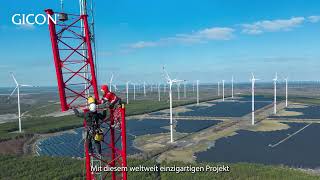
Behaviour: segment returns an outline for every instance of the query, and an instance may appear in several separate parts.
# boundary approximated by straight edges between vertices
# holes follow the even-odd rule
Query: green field
[[[76,179],[83,179],[84,175],[84,161],[68,158],[56,158],[40,156],[42,157],[22,156],[0,155],[0,159],[1,163],[0,168],[0,179]],[[172,172],[160,172],[161,179],[167,180],[172,179],[182,180],[187,179],[240,179],[267,179],[296,180],[319,179],[319,176],[309,174],[301,171],[279,166],[269,166],[257,164],[239,163],[224,164],[210,163],[206,164],[196,163],[169,162],[160,164],[162,167],[177,166],[182,167],[191,165],[192,166],[207,166],[226,165],[230,166],[230,172],[215,173],[211,172],[199,172],[195,173],[187,172],[178,173]],[[135,180],[154,180],[157,176],[155,172],[128,172],[128,179]],[[157,163],[151,159],[147,161],[134,159],[128,159],[128,167],[133,167],[141,165],[151,167]]]

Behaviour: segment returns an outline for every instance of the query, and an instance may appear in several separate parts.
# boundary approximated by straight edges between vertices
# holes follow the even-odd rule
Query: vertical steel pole
[[[55,25],[52,19],[49,18],[49,25],[50,39],[51,39],[53,55],[56,73],[57,79],[58,87],[60,98],[61,107],[61,111],[66,111],[70,108],[67,105],[65,93],[65,89],[64,91],[65,85],[63,79],[61,68],[61,63],[58,46],[57,41],[57,39]],[[50,9],[46,9],[45,11],[48,15],[52,16],[54,14],[52,10]]]
[[[110,134],[111,134],[110,136],[111,140],[110,138],[111,150],[111,161],[110,165],[111,167],[115,167],[115,135],[114,118],[114,110],[110,108]],[[112,171],[112,180],[115,180],[116,179],[115,172],[116,171]]]
[[[87,139],[86,138],[84,142],[85,156],[86,172],[86,180],[92,180],[92,175],[90,161],[91,158],[90,157],[89,152]],[[86,121],[84,118],[83,125],[86,129],[87,126]],[[88,111],[86,110],[82,111],[84,112],[84,114]]]
[[[95,69],[94,64],[92,50],[91,45],[91,41],[89,29],[87,18],[87,15],[81,15],[81,17],[84,23],[85,35],[85,41],[87,45],[88,51],[88,61],[90,65],[91,77],[92,84],[95,98],[96,100],[97,98],[98,101],[99,97],[97,86],[97,82],[95,73]]]
[[[127,158],[126,145],[126,123],[125,116],[126,116],[125,112],[125,108],[124,104],[122,104],[121,111],[121,128],[122,144],[122,167],[127,167],[127,161],[126,156]],[[127,171],[122,171],[122,176],[123,180],[127,180]]]

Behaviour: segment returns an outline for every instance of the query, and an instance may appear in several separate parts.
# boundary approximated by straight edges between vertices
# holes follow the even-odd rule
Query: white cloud
[[[309,16],[308,19],[308,21],[312,23],[316,23],[320,21],[320,16]]]
[[[176,34],[176,35],[172,37],[162,38],[156,41],[141,41],[131,44],[128,45],[129,48],[134,49],[139,49],[149,47],[153,47],[163,45],[171,44],[173,43],[188,44],[203,43],[208,41],[217,40],[230,40],[233,36],[234,29],[225,27],[215,27],[211,28],[208,28],[201,30],[188,34]]]
[[[197,34],[201,37],[208,40],[230,40],[233,36],[234,29],[230,28],[222,27],[217,27],[215,28],[209,28],[199,31]]]
[[[157,43],[155,42],[148,42],[144,41],[140,41],[129,45],[130,48],[134,49],[138,49],[148,47],[152,47],[157,45]]]
[[[34,30],[35,28],[35,26],[31,24],[20,24],[22,25],[17,25],[17,29],[30,30]]]
[[[267,20],[262,21],[258,21],[254,23],[250,24],[242,24],[243,30],[242,28],[242,32],[249,34],[260,34],[264,32],[268,32],[285,31],[291,30],[293,28],[298,26],[304,22],[306,18],[302,17],[292,17],[294,18],[287,19]]]

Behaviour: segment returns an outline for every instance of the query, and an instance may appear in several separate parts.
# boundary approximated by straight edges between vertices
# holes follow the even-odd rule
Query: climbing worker
[[[102,85],[101,87],[102,95],[103,93],[102,101],[101,103],[105,105],[107,107],[109,107],[113,109],[113,108],[117,108],[120,104],[121,106],[121,100],[117,95],[116,97],[115,93],[109,91],[109,89],[107,85]]]
[[[86,143],[88,143],[89,153],[93,153],[92,142],[94,140],[98,154],[101,154],[101,141],[103,141],[103,133],[101,127],[100,129],[100,125],[102,122],[106,117],[106,113],[105,109],[101,114],[97,110],[97,101],[92,97],[88,97],[87,100],[88,107],[88,111],[83,114],[79,113],[78,109],[74,109],[76,116],[80,117],[84,117],[86,122]]]

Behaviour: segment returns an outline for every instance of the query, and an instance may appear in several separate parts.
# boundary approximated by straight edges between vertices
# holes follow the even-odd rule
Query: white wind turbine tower
[[[169,84],[169,93],[170,109],[170,142],[173,143],[173,125],[172,108],[172,85],[175,83],[183,82],[181,81],[183,80],[171,79],[169,75],[165,69],[165,67],[163,67],[164,75],[166,79],[168,84]]]
[[[165,86],[163,88],[163,92],[166,93],[166,84],[162,85]]]
[[[234,85],[233,87],[234,83],[234,77],[232,76],[231,84],[232,88],[231,92],[232,96],[232,100],[234,97]]]
[[[277,103],[276,105],[277,101],[276,96],[277,96],[276,89],[277,87],[276,88],[277,84],[278,77],[277,79],[277,74],[276,72],[275,77],[273,80],[274,84],[274,114],[276,114],[277,110]]]
[[[180,82],[178,82],[177,85],[177,90],[178,96],[178,100],[180,100]]]
[[[252,119],[251,124],[254,125],[255,123],[255,113],[254,115],[255,111],[255,106],[254,99],[255,101],[254,97],[255,93],[254,91],[255,89],[254,90],[255,86],[255,81],[260,79],[255,79],[253,72],[252,74],[252,80],[251,78],[252,86]]]
[[[184,97],[186,100],[186,80],[184,83]]]
[[[197,89],[197,105],[199,105],[199,80],[196,81]]]
[[[131,81],[127,81],[126,84],[126,96],[127,104],[129,104],[129,82]]]
[[[34,87],[36,86],[21,84],[19,84],[16,79],[12,71],[11,73],[10,73],[16,85],[16,86],[10,95],[9,98],[13,95],[16,90],[17,90],[18,107],[18,114],[19,126],[19,130],[20,134],[22,132],[21,121],[21,116],[20,101],[20,87]]]
[[[218,82],[218,96],[220,96],[220,82]]]
[[[144,96],[146,96],[146,84],[144,80],[143,86],[144,92]]]
[[[192,85],[193,87],[193,94],[195,91],[195,85],[194,81]]]
[[[135,85],[137,84],[133,83],[133,88],[134,96],[133,94],[134,98],[132,99],[136,100],[136,86]]]
[[[224,102],[225,97],[224,90],[224,84],[225,80],[222,80],[222,97],[223,95],[222,99]]]
[[[109,89],[111,93],[112,91],[112,85],[113,77],[113,73],[112,73],[109,84]]]
[[[288,104],[288,78],[285,78],[285,88],[286,94],[285,95],[286,99],[286,103],[285,103],[287,108]]]
[[[160,82],[158,85],[158,99],[159,103],[161,101],[161,97],[160,86]]]

